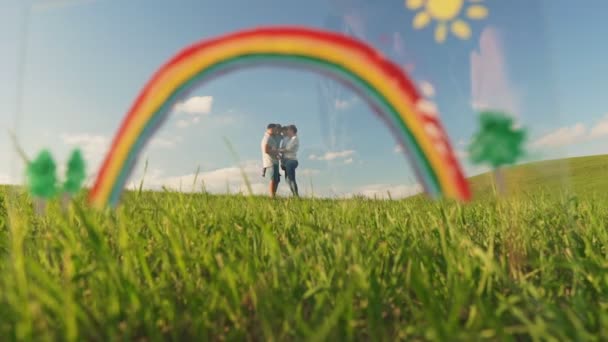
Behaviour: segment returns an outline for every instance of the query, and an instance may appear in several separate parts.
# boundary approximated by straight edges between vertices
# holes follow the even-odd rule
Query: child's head
[[[293,136],[297,135],[297,128],[294,124],[284,127],[284,128],[289,136]]]

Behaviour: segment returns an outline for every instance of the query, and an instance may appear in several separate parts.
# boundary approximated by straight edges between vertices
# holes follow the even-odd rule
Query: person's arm
[[[292,148],[292,152],[298,152],[299,148],[299,138],[296,136],[293,143],[294,146]]]
[[[299,139],[295,138],[291,139],[290,139],[288,143],[286,145],[282,150],[282,151],[289,152],[297,152],[299,145]]]
[[[275,155],[279,152],[276,149],[272,148],[272,146],[270,144],[266,143],[265,145],[264,152],[270,155]]]
[[[280,152],[286,152],[290,151],[291,139],[290,140],[286,142],[280,150]]]

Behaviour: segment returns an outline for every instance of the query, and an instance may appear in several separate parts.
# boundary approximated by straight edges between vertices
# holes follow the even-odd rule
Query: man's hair
[[[271,123],[267,125],[267,129],[271,129],[276,127],[276,125],[277,124]]]
[[[292,124],[293,125],[289,125],[288,128],[289,129],[293,130],[295,134],[296,132],[297,134],[297,128],[296,126]]]

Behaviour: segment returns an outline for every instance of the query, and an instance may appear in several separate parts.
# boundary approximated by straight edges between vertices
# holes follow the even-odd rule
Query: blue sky
[[[375,46],[401,66],[413,66],[409,73],[434,103],[469,176],[485,170],[467,163],[465,144],[476,129],[476,109],[479,104],[509,110],[529,132],[530,159],[606,153],[604,138],[608,135],[607,98],[602,92],[608,88],[608,50],[598,43],[608,27],[601,15],[608,10],[608,3],[601,0],[589,0],[586,7],[574,5],[574,1],[486,0],[481,2],[489,9],[488,19],[470,21],[472,38],[462,41],[450,35],[443,45],[433,41],[434,22],[420,31],[412,28],[414,14],[400,1],[383,1],[383,6],[371,1],[289,0],[144,0],[38,1],[32,6],[25,58],[21,58],[24,1],[3,0],[0,15],[0,39],[4,45],[0,59],[0,119],[6,128],[16,127],[20,142],[31,157],[42,148],[49,148],[62,164],[73,146],[84,148],[93,175],[123,117],[143,85],[160,65],[188,44],[220,34],[261,25],[294,24],[348,31]],[[215,192],[238,189],[242,184],[236,162],[223,141],[229,138],[239,155],[239,160],[259,193],[267,188],[259,173],[261,161],[259,143],[267,122],[294,123],[299,127],[301,144],[299,178],[303,192],[310,192],[311,182],[317,195],[334,195],[355,193],[384,195],[387,189],[400,196],[418,189],[408,162],[395,149],[395,141],[386,128],[354,94],[313,73],[280,68],[249,69],[225,76],[194,90],[191,96],[207,98],[193,108],[197,113],[175,112],[145,150],[132,180],[140,179],[145,157],[149,162],[147,181],[149,187],[191,185],[194,171],[200,166],[207,188]],[[0,181],[21,182],[22,165],[11,147],[5,130],[1,151]],[[20,62],[24,62],[22,111],[16,114]]]

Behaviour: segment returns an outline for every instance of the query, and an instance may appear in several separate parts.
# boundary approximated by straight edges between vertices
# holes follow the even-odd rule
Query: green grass
[[[432,202],[419,197],[401,201],[290,199],[146,192],[129,194],[117,212],[97,212],[84,207],[80,197],[66,213],[54,202],[45,216],[35,216],[29,197],[7,188],[0,210],[0,335],[3,340],[232,340],[281,341],[304,340],[435,340],[439,341],[512,340],[608,340],[608,201],[603,171],[608,164],[606,156],[566,161],[574,186],[567,195],[560,195],[561,173],[548,174],[552,164],[528,165],[508,171],[509,188],[550,189],[497,199],[491,196],[486,176],[474,178],[474,188],[481,198],[467,206],[448,201]]]
[[[585,194],[596,193],[600,194],[608,191],[608,155],[596,155],[531,163],[507,169],[505,174],[511,195],[526,195],[540,192],[558,195],[563,192]],[[480,197],[493,193],[493,182],[491,172],[471,178],[473,192]]]

